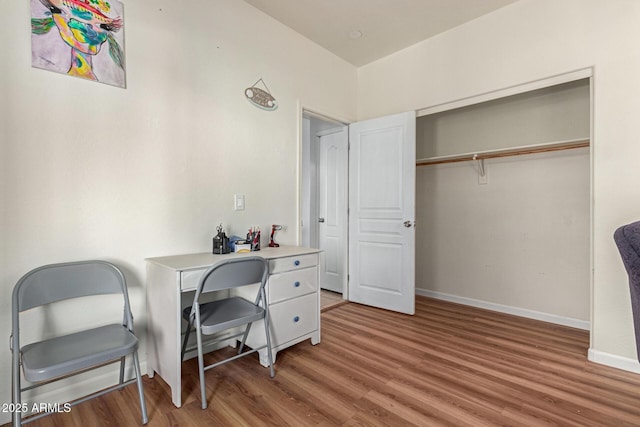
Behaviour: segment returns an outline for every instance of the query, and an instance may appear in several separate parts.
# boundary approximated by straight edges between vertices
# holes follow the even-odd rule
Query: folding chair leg
[[[185,335],[181,352],[181,361],[184,361],[184,357],[186,350],[187,345],[191,330],[192,326],[191,322],[189,322],[187,326],[187,329]]]
[[[239,354],[243,351],[245,343],[249,333],[252,323],[248,323],[242,338],[241,344],[239,347],[237,354]]]
[[[203,410],[207,408],[207,403],[205,389],[205,377],[204,366],[203,353],[202,336],[199,325],[196,331],[198,352],[199,375],[201,394],[201,406]]]
[[[121,357],[120,370],[119,384],[122,385],[124,382],[125,364],[125,356]]]
[[[268,308],[265,308],[265,312],[264,323],[266,339],[267,349],[267,353],[270,370],[270,376],[272,379],[275,375],[273,361],[271,343],[269,327],[270,319]],[[263,301],[267,301],[264,295],[263,296]]]
[[[15,358],[13,354],[14,360],[12,367],[12,403],[20,408],[21,402],[21,395],[20,372],[19,362]],[[21,420],[21,412],[17,410],[14,410],[13,415],[13,426],[18,427],[22,425]]]
[[[140,403],[140,407],[142,415],[142,424],[144,425],[148,423],[148,418],[146,405],[144,395],[140,368],[139,363],[138,354],[136,350],[133,354],[134,364],[135,371],[136,375],[138,391]]]

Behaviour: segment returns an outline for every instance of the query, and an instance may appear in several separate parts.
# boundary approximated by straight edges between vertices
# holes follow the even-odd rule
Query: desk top
[[[285,257],[317,253],[321,252],[320,249],[283,245],[275,248],[271,247],[265,247],[258,251],[242,253],[219,254],[205,253],[198,253],[177,255],[160,257],[146,258],[145,261],[165,267],[173,270],[180,271],[207,268],[221,261],[249,256],[259,256],[266,259],[273,259]]]

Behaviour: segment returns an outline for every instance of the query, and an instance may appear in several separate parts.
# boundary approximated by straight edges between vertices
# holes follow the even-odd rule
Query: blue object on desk
[[[235,252],[235,243],[239,241],[244,242],[245,239],[239,236],[238,236],[232,235],[234,236],[229,237],[229,244],[228,242],[230,252]]]

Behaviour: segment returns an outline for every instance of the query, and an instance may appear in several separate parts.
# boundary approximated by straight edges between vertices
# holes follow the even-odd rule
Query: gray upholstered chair
[[[204,371],[266,348],[271,377],[275,376],[273,364],[270,335],[268,306],[265,288],[268,275],[268,261],[260,257],[250,256],[248,257],[224,261],[208,269],[199,280],[192,306],[184,309],[183,316],[188,323],[182,349],[182,360],[186,352],[191,329],[194,328],[197,335],[197,347],[202,410],[207,408]],[[203,335],[219,335],[206,344],[211,345],[242,336],[242,340],[236,355],[204,367],[203,350]],[[250,301],[232,294],[226,298],[203,303],[202,299],[205,294],[222,291],[255,284],[259,284],[255,300]],[[263,319],[267,344],[242,352],[252,323]],[[232,331],[228,333],[218,334],[228,330]]]
[[[104,261],[83,261],[48,265],[37,268],[24,275],[14,287],[12,299],[12,329],[11,340],[12,362],[12,390],[13,404],[22,408],[22,392],[110,363],[120,362],[120,376],[118,384],[70,403],[71,406],[118,389],[135,381],[137,384],[143,425],[148,422],[137,349],[139,341],[133,332],[133,320],[130,308],[125,278],[120,270],[112,264]],[[106,325],[89,328],[69,334],[55,336],[41,341],[21,343],[21,331],[31,330],[38,326],[20,320],[30,310],[46,310],[48,305],[75,298],[104,295],[121,294],[124,310],[116,309],[113,318],[105,321]],[[21,411],[15,411],[13,417],[14,427],[50,414],[46,412],[28,416],[23,421]],[[132,354],[136,378],[124,382],[125,358]],[[21,384],[20,365],[25,379],[30,384],[24,388]],[[89,299],[87,304],[97,304],[97,300]],[[65,312],[66,317],[73,318],[73,313]]]
[[[634,326],[638,360],[640,360],[640,221],[619,227],[614,234],[614,239],[617,245],[629,277],[629,283]]]

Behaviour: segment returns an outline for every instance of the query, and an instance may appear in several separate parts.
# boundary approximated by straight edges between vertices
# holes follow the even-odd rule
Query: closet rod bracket
[[[476,161],[478,169],[479,176],[479,180],[481,178],[486,178],[486,172],[484,160],[483,158],[478,158],[478,154],[474,154],[473,156],[473,160]]]

